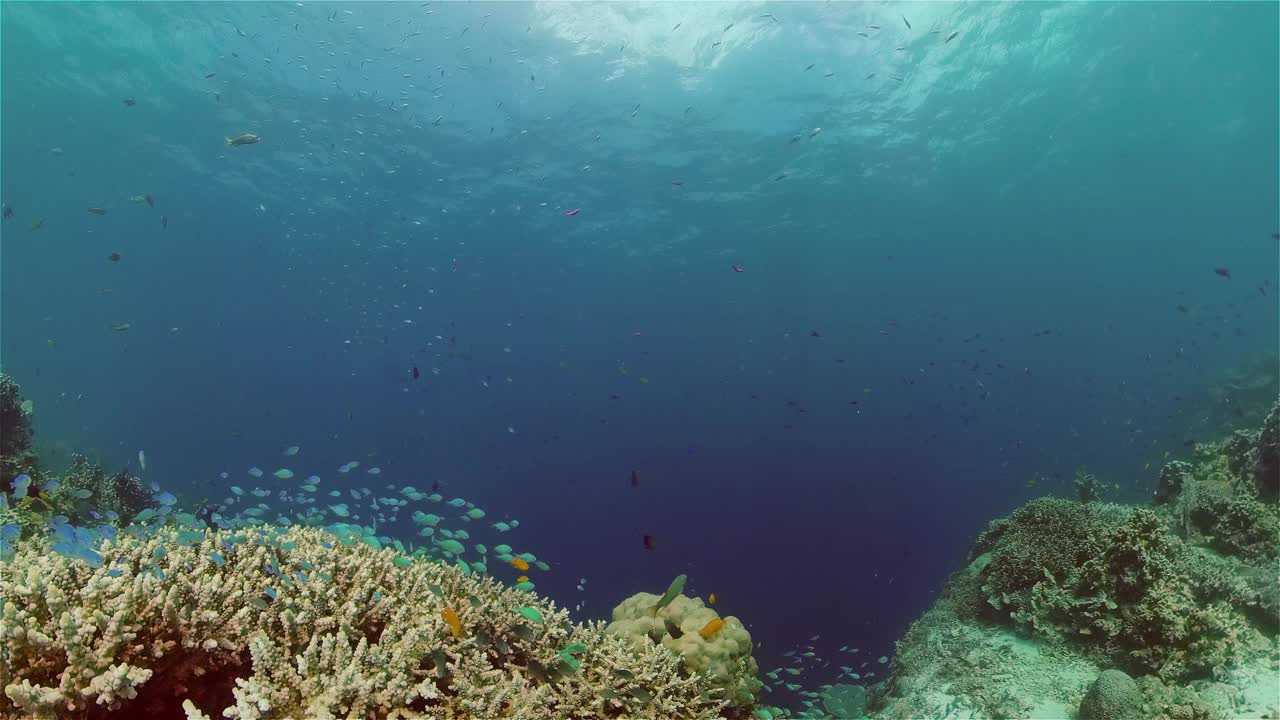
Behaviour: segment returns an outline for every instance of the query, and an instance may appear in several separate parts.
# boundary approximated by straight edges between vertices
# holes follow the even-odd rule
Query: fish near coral
[[[462,624],[460,619],[456,612],[451,607],[447,607],[442,610],[442,619],[449,627],[453,637],[460,637],[462,633]]]
[[[529,563],[522,558],[518,557],[514,557],[510,562],[511,566],[520,571],[525,572],[529,571],[530,567]]]
[[[715,618],[710,621],[699,631],[699,635],[704,639],[710,639],[723,629],[725,623],[723,619],[719,618]]]

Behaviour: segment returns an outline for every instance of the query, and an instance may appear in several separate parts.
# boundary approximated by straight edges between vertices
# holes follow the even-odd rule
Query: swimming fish
[[[576,209],[570,210],[564,213],[565,216],[575,216],[582,212],[580,208]]]
[[[522,558],[518,557],[514,557],[510,562],[511,566],[522,572],[527,572],[530,568],[530,564]]]
[[[724,620],[720,618],[714,618],[707,623],[699,632],[699,635],[704,639],[709,639],[722,630],[725,624]]]
[[[245,133],[233,138],[225,138],[227,147],[253,144],[259,143],[259,138],[257,135],[249,133]]]
[[[140,467],[144,472],[146,469],[146,459],[145,452],[139,449],[137,457],[139,462]]]
[[[674,579],[667,590],[652,609],[655,615],[660,610],[668,605],[682,592],[687,580],[686,574],[681,574]]]
[[[946,38],[944,41],[944,44],[949,43],[953,39],[959,35],[958,31],[952,31]]]

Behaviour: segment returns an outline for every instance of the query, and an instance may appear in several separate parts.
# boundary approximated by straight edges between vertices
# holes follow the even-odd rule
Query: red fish
[[[1225,278],[1230,279],[1231,275],[1230,271],[1227,267],[1223,266],[1214,268],[1214,272],[1218,275]]]
[[[575,216],[582,212],[580,208],[568,211],[563,214],[566,216]]]

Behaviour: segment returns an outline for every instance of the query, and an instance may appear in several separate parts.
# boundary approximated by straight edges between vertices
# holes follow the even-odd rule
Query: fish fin
[[[235,144],[234,143],[232,139],[228,137],[226,139],[225,137],[226,144],[227,146],[231,146]]]

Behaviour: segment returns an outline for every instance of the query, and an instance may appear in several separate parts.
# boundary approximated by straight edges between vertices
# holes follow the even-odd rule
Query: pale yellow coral
[[[7,700],[3,715],[35,719],[80,716],[94,706],[130,717],[327,718],[670,718],[711,719],[725,706],[707,675],[683,672],[680,656],[661,646],[636,647],[606,633],[602,623],[576,625],[551,602],[443,564],[420,560],[396,564],[393,550],[341,544],[319,529],[206,532],[195,544],[183,546],[175,529],[142,539],[125,534],[98,549],[109,562],[98,570],[48,551],[39,540],[19,544],[15,558],[0,569],[0,680]],[[444,608],[454,609],[463,626],[457,637],[441,618]],[[576,642],[586,646],[567,663],[559,652]],[[515,608],[535,608],[543,623],[527,621]]]
[[[606,629],[606,633],[626,639],[637,647],[651,646],[657,643],[679,654],[684,660],[688,670],[707,677],[713,686],[724,691],[718,694],[734,706],[750,705],[762,684],[758,679],[758,666],[751,653],[752,643],[750,634],[735,616],[721,617],[712,609],[704,605],[701,599],[677,595],[669,605],[655,612],[654,608],[661,598],[657,595],[641,592],[625,600],[613,610],[613,621]],[[701,632],[714,619],[723,619],[723,626],[704,637]]]

